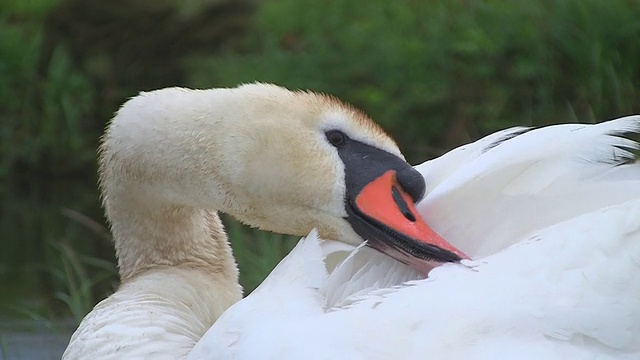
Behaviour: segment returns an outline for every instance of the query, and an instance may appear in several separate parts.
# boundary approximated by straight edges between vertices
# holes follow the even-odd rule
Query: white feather
[[[232,284],[222,278],[215,279],[203,269],[178,268],[163,268],[149,271],[130,282],[121,286],[116,293],[99,303],[83,320],[82,324],[74,334],[68,346],[65,357],[76,359],[157,359],[175,359],[185,357],[214,321],[227,307],[221,299],[234,298],[236,295]]]
[[[640,259],[640,200],[634,200],[621,205],[592,212],[542,230],[520,243],[484,259],[435,269],[428,279],[412,281],[398,287],[374,291],[347,306],[334,307],[326,310],[316,291],[312,297],[298,297],[301,291],[314,291],[298,283],[287,284],[280,282],[268,291],[253,294],[230,308],[194,348],[190,358],[257,359],[421,359],[426,357],[440,359],[498,359],[502,358],[533,359],[638,359],[640,355]],[[294,295],[285,301],[272,302],[275,293]],[[293,252],[283,263],[293,259],[301,252]],[[315,300],[310,307],[300,306],[310,299]],[[318,239],[309,237],[302,246]],[[320,256],[305,259],[315,263]]]
[[[487,141],[483,139],[467,147],[467,157],[457,162],[460,166],[443,179],[439,173],[449,154],[416,167],[425,177],[430,191],[417,207],[428,224],[445,239],[472,257],[485,256],[505,248],[533,231],[564,220],[630,199],[640,197],[640,165],[623,163],[632,155],[628,149],[638,149],[637,143],[619,136],[626,132],[637,132],[640,128],[640,116],[631,116],[595,125],[571,124],[553,126],[532,130],[486,150]],[[453,150],[454,159],[460,153]]]
[[[319,241],[311,235],[291,253],[258,291],[230,308],[207,333],[189,356],[194,359],[426,359],[640,359],[640,167],[629,150],[637,149],[637,144],[618,135],[640,132],[640,117],[630,117],[597,125],[563,125],[534,130],[521,134],[521,129],[504,131],[419,166],[431,190],[419,207],[427,222],[449,241],[472,254],[476,260],[442,266],[432,271],[427,279],[414,281],[416,274],[396,262],[361,247],[348,254],[344,248],[322,252],[301,250]],[[320,274],[324,282],[280,281],[271,277],[302,276],[282,272],[288,262],[314,264],[312,280]],[[346,259],[326,277],[326,268],[318,263],[325,256]],[[304,294],[276,302],[272,301],[273,296]]]

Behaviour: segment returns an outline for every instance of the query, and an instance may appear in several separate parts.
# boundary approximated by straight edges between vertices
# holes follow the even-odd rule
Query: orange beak
[[[379,231],[374,232],[368,231],[364,226],[354,227],[355,231],[367,232],[369,236],[361,234],[369,243],[373,247],[401,261],[413,266],[420,259],[437,263],[457,261],[470,258],[442,238],[424,222],[415,208],[414,201],[410,195],[404,191],[397,179],[395,170],[389,170],[364,186],[356,197],[352,207],[354,212],[376,228],[383,230],[386,236],[380,236]]]

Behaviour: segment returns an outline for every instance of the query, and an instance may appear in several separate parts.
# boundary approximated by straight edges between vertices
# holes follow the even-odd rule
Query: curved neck
[[[127,201],[120,202],[114,197],[104,200],[113,233],[121,280],[124,282],[151,268],[181,266],[205,269],[213,275],[237,280],[238,272],[227,237],[217,213],[211,211],[180,206],[161,205],[154,208],[135,208],[127,205]]]
[[[175,89],[176,96],[166,96],[156,100],[157,93],[144,93],[128,102],[115,116],[104,136],[100,156],[100,182],[104,197],[104,205],[114,238],[121,279],[125,281],[150,268],[181,265],[209,268],[212,273],[237,278],[237,269],[226,234],[215,210],[224,210],[228,197],[220,177],[203,169],[217,169],[208,163],[218,161],[221,147],[214,136],[205,136],[205,141],[199,136],[210,133],[219,120],[203,122],[207,109],[203,104],[208,104],[209,92],[194,92],[188,97],[182,89]]]

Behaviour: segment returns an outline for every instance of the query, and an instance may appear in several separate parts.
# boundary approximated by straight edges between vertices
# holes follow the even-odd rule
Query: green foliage
[[[264,279],[280,260],[292,249],[299,239],[299,237],[289,236],[264,232],[254,229],[250,229],[229,217],[224,217],[224,223],[232,245],[233,252],[240,269],[240,282],[243,287],[245,295],[253,291]]]
[[[309,0],[267,0],[257,16],[257,27],[247,46],[253,51],[246,53],[229,53],[225,57],[190,59],[191,81],[196,86],[230,85],[257,80],[329,92],[362,108],[394,134],[411,158],[420,161],[456,144],[505,127],[516,125],[536,125],[572,121],[595,121],[640,110],[640,95],[636,89],[640,81],[640,3],[626,0],[599,1],[595,0],[550,0],[526,2],[492,1],[436,1],[336,0],[324,2]]]
[[[80,254],[72,247],[64,243],[58,243],[53,245],[59,253],[62,264],[62,268],[52,267],[48,269],[56,280],[65,284],[64,288],[56,291],[55,297],[64,303],[70,312],[74,320],[79,323],[86,314],[92,309],[94,305],[108,294],[102,294],[97,299],[92,289],[99,283],[105,280],[115,278],[117,272],[114,264],[110,262],[90,256]],[[90,272],[89,268],[98,269],[98,272],[94,271]]]
[[[48,13],[56,6],[59,0],[0,0],[0,9],[6,14],[11,14],[12,16],[23,17],[40,20],[45,18]]]
[[[181,80],[186,73],[189,85],[199,87],[234,86],[243,82],[263,81],[333,94],[365,110],[393,134],[411,162],[417,162],[495,130],[515,125],[539,125],[571,121],[592,122],[640,111],[640,2],[629,0],[549,0],[529,1],[435,0],[263,0],[254,18],[248,21],[254,3],[220,3],[208,9],[205,2],[171,2],[171,7],[160,3],[120,0],[115,4],[77,0],[0,0],[0,179],[16,173],[55,175],[38,181],[48,183],[61,176],[94,169],[97,128],[114,109],[125,95]],[[37,291],[61,301],[77,320],[108,290],[115,278],[111,247],[97,227],[87,234],[87,221],[75,212],[73,223],[60,217],[60,205],[97,217],[95,177],[82,178],[83,186],[66,181],[63,187],[27,186],[17,177],[0,192],[3,250],[0,254],[0,276],[15,277],[15,284],[3,287],[4,297],[26,298],[23,288],[43,287]],[[246,292],[252,291],[298,238],[262,233],[225,219]],[[48,316],[56,311],[37,307],[30,316]],[[253,27],[243,44],[237,44],[250,23]],[[17,187],[23,190],[23,200],[15,201]],[[58,10],[57,18],[47,17]]]
[[[1,355],[3,359],[7,358],[7,348],[5,339],[3,335],[1,333],[0,336],[0,355]]]
[[[5,175],[19,168],[23,170],[50,173],[64,173],[70,171],[77,171],[80,165],[85,165],[94,158],[93,150],[98,134],[88,134],[85,130],[85,123],[93,105],[93,89],[82,73],[75,68],[63,48],[57,48],[50,61],[42,72],[38,71],[41,42],[41,32],[39,23],[19,17],[20,13],[27,11],[26,4],[12,8],[5,8],[0,15],[0,84],[0,108],[2,108],[2,127],[0,127],[0,175]],[[48,2],[26,2],[33,4],[37,15]],[[9,13],[9,9],[18,11],[18,15]]]

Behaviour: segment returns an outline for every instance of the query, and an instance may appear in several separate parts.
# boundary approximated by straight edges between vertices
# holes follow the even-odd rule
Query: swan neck
[[[166,266],[180,266],[207,267],[214,273],[237,278],[237,269],[228,240],[216,210],[225,212],[229,197],[221,177],[225,170],[219,161],[225,147],[216,140],[215,132],[225,120],[221,119],[205,120],[210,92],[187,92],[176,88],[177,96],[161,96],[156,92],[142,94],[126,103],[117,113],[104,136],[100,154],[100,182],[106,214],[111,225],[122,281],[126,280],[147,269]]]
[[[237,280],[238,272],[231,248],[217,212],[180,206],[162,205],[152,209],[142,209],[128,208],[125,204],[106,200],[107,215],[110,220],[114,239],[121,281],[124,282],[150,269],[177,266],[205,269],[213,276]]]

